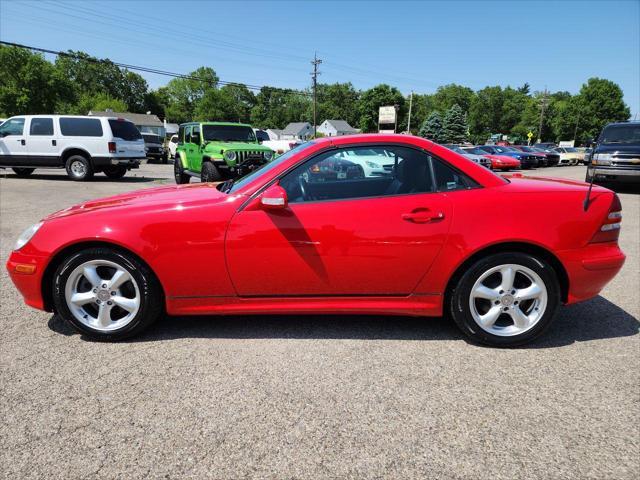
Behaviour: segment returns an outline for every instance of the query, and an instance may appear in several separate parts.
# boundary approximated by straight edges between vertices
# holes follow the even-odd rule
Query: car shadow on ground
[[[190,338],[251,339],[344,339],[367,340],[465,340],[452,322],[444,318],[420,318],[389,316],[328,315],[298,315],[286,316],[262,315],[258,316],[224,316],[164,317],[146,332],[130,341],[135,343]],[[523,348],[535,349],[561,347],[581,342],[638,335],[640,322],[630,314],[602,297],[598,296],[592,300],[560,309],[557,320],[542,337]],[[51,330],[64,335],[73,335],[77,333],[64,321],[55,314],[47,323]]]
[[[106,182],[129,183],[138,183],[151,182],[163,180],[173,180],[161,177],[133,176],[136,174],[127,175],[120,179],[112,179],[100,174],[96,174],[88,183],[95,182],[103,183]],[[20,177],[14,174],[4,174],[0,173],[0,178],[8,180],[18,180],[22,181],[29,180],[48,180],[74,182],[65,175],[45,174],[33,174],[27,177]]]

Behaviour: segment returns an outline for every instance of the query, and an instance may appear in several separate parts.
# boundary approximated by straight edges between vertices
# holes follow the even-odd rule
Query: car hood
[[[206,148],[208,150],[220,150],[224,151],[228,150],[241,151],[271,151],[271,149],[267,147],[260,144],[255,143],[237,142],[217,142],[216,141],[207,143]]]
[[[500,154],[486,154],[485,156],[490,159],[511,162],[516,161],[518,160],[514,157]]]
[[[598,144],[595,150],[595,153],[604,153],[613,154],[617,153],[629,155],[635,154],[640,156],[640,145],[636,144],[629,145],[621,144]]]
[[[74,215],[95,213],[123,209],[129,211],[143,209],[172,208],[182,208],[196,204],[205,203],[210,205],[216,203],[226,201],[232,197],[217,190],[213,184],[207,183],[202,184],[166,186],[154,188],[148,188],[113,196],[101,198],[84,202],[54,213],[44,219],[50,220]]]

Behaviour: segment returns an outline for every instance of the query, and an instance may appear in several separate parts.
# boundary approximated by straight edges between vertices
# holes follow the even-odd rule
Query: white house
[[[313,129],[310,123],[306,122],[295,122],[293,123],[289,123],[281,133],[280,135],[280,139],[285,140],[307,140],[313,136]]]
[[[321,133],[325,136],[338,136],[354,134],[359,133],[359,130],[352,127],[344,120],[326,120],[318,127],[317,131]]]
[[[266,131],[268,135],[270,140],[279,140],[282,133],[282,130],[273,128],[269,128],[264,131]]]

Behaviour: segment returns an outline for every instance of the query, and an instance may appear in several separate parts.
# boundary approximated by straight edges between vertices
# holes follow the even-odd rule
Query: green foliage
[[[579,138],[583,141],[589,138],[597,137],[604,125],[611,122],[628,120],[630,116],[630,112],[629,107],[623,102],[623,93],[619,86],[613,82],[609,80],[597,78],[591,78],[583,85],[575,99],[575,110],[580,112],[579,133]]]
[[[432,97],[434,108],[435,109],[441,112],[445,112],[452,108],[454,105],[458,105],[461,109],[463,113],[467,113],[469,110],[475,94],[470,88],[455,84],[449,84],[438,88]]]
[[[162,90],[161,95],[166,102],[165,107],[165,111],[168,121],[179,123],[200,119],[196,113],[203,114],[202,110],[197,112],[199,102],[207,95],[207,113],[215,113],[215,102],[212,96],[216,96],[213,92],[217,89],[219,79],[216,73],[212,68],[206,67],[201,67],[196,70],[188,74],[187,78],[176,78],[171,80]]]
[[[402,131],[403,121],[406,114],[405,99],[398,89],[385,84],[380,84],[362,93],[357,104],[357,110],[359,117],[358,127],[364,132],[373,132],[378,130],[378,115],[380,106],[389,106],[398,105],[399,111],[398,131]]]
[[[468,127],[465,114],[457,104],[454,104],[446,113],[442,122],[442,135],[446,143],[451,143],[458,144],[464,142],[468,136]]]
[[[58,106],[73,101],[73,84],[41,55],[16,47],[0,46],[0,115],[5,116],[11,116],[21,114],[40,114],[58,112]]]
[[[317,110],[317,118],[318,124],[327,119],[337,119],[346,120],[351,126],[357,126],[359,122],[357,108],[360,95],[351,83],[337,83],[333,84],[317,84],[317,97],[318,101]],[[309,106],[308,118],[311,120],[313,116],[312,111],[312,105],[310,101]]]
[[[112,97],[106,93],[100,93],[92,96],[86,95],[82,96],[79,104],[80,106],[79,110],[85,114],[89,111],[103,111],[110,109],[115,112],[126,112],[128,107],[124,101]]]
[[[269,87],[263,87],[256,96],[255,106],[251,109],[251,122],[254,126],[265,127],[263,128],[273,127],[282,129],[290,122],[312,121],[309,115],[311,99],[308,96],[286,90]]]
[[[442,119],[438,111],[433,111],[423,123],[420,128],[419,132],[419,136],[433,141],[437,143],[444,143],[445,139]]]

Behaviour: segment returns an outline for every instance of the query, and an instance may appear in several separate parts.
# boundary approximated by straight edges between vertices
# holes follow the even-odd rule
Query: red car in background
[[[466,147],[462,149],[476,155],[481,155],[491,160],[491,170],[506,170],[517,169],[521,168],[521,162],[517,159],[509,156],[503,155],[492,154],[485,151],[476,147]]]
[[[207,183],[150,188],[83,203],[50,215],[21,234],[7,263],[9,274],[29,306],[56,313],[85,335],[101,340],[117,340],[140,333],[161,315],[244,314],[378,314],[424,316],[450,315],[464,334],[475,341],[497,346],[512,346],[529,342],[549,327],[560,304],[574,303],[597,295],[622,267],[625,257],[617,245],[622,211],[619,199],[611,190],[574,181],[514,176],[504,178],[447,149],[422,138],[402,135],[358,135],[326,138],[305,143],[238,180],[215,185]],[[361,150],[385,160],[384,173],[367,176],[341,160],[344,151]]]

